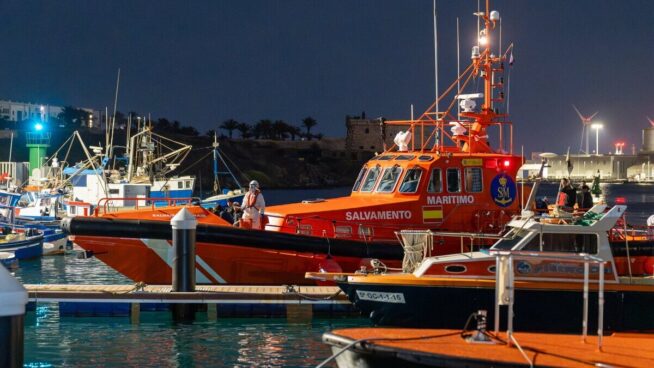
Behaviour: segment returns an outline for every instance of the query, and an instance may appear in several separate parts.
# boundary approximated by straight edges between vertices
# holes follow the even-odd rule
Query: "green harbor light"
[[[34,131],[30,131],[26,132],[26,145],[29,151],[29,165],[30,173],[36,168],[40,168],[44,159],[45,159],[47,153],[47,149],[50,145],[51,133],[44,131],[44,124],[41,122],[37,122],[34,126]]]

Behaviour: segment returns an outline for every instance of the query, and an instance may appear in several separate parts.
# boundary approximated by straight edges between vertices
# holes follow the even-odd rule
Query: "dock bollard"
[[[14,368],[23,367],[24,355],[24,322],[25,306],[28,301],[28,293],[21,283],[12,276],[4,266],[0,265],[0,367],[7,367]]]
[[[195,249],[197,221],[194,215],[189,212],[186,208],[183,208],[171,219],[173,250],[172,292],[194,292],[196,283]],[[175,303],[172,306],[173,316],[173,320],[178,321],[193,321],[195,317],[195,304]]]

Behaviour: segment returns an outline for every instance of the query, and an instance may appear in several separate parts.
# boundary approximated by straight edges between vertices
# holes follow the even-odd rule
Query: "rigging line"
[[[461,89],[465,89],[467,85],[470,81],[472,77],[475,74],[471,73],[470,73],[464,83]],[[445,111],[445,114],[450,114],[450,112],[453,106],[456,102],[456,98],[455,100],[454,98],[448,107]],[[425,142],[429,142],[431,138],[435,135],[436,130],[434,130],[425,141]],[[448,137],[452,141],[452,137],[443,129],[443,131],[444,135]],[[423,143],[423,150],[424,148],[424,141]],[[432,152],[434,149],[434,147],[432,147]],[[438,126],[437,129],[439,129]]]
[[[200,163],[211,154],[213,153],[211,152],[208,153],[192,164],[184,169],[185,170],[180,171],[180,174],[182,174],[189,170],[191,168],[195,166]]]
[[[224,158],[226,158],[232,166],[242,177],[246,179],[246,181],[250,181],[250,177],[246,175],[245,174],[244,172],[240,170],[236,164],[232,161],[228,155],[224,155],[223,156],[222,151],[219,147],[218,150]]]

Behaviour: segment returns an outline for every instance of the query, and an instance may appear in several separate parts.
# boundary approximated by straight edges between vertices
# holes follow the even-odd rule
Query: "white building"
[[[46,122],[50,118],[55,118],[63,111],[64,107],[27,102],[20,102],[8,100],[0,100],[0,117],[1,117],[13,122],[17,122],[28,119],[39,119]],[[95,125],[99,124],[100,112],[89,108],[79,108],[86,111],[92,116],[91,122]]]

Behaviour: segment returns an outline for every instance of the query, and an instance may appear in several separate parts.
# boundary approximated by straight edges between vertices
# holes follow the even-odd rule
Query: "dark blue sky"
[[[369,117],[407,118],[411,102],[421,111],[433,100],[433,54],[431,0],[401,1],[364,0],[354,1],[216,1],[93,1],[52,1],[0,0],[2,60],[0,71],[0,98],[100,108],[112,105],[116,70],[122,68],[119,110],[166,117],[192,124],[204,133],[229,117],[252,123],[262,118],[281,119],[297,124],[307,114],[319,120],[318,130],[330,136],[344,136],[344,116],[365,111]],[[654,1],[617,0],[611,1],[535,1],[503,0],[491,4],[503,17],[503,43],[514,42],[516,63],[511,72],[511,113],[516,129],[515,144],[524,144],[526,151],[579,149],[581,125],[570,104],[575,103],[585,114],[600,110],[598,117],[606,126],[600,137],[603,152],[613,140],[622,139],[640,146],[640,129],[649,125],[644,116],[654,116],[654,79],[651,66],[654,59]],[[455,74],[455,17],[461,18],[463,62],[468,62],[476,26],[472,12],[476,11],[477,0],[440,1],[439,5],[439,54],[441,89],[450,83]]]

